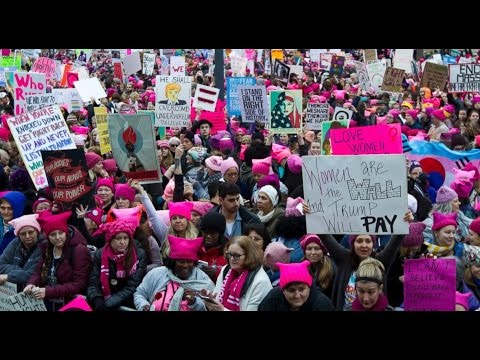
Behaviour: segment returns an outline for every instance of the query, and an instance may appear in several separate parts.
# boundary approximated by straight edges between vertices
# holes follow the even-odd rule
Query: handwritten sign
[[[480,92],[480,64],[456,64],[454,65],[449,65],[449,83],[448,92]]]
[[[15,115],[21,114],[25,112],[26,100],[26,95],[39,94],[46,92],[46,79],[45,74],[36,73],[18,72],[14,72],[13,75],[14,99],[15,109]]]
[[[29,174],[37,190],[48,186],[40,150],[53,150],[76,149],[73,138],[70,133],[59,107],[54,105],[31,112],[19,115],[8,119],[9,126]]]
[[[152,75],[153,73],[155,62],[155,60],[156,54],[148,53],[144,53],[143,56],[143,66],[142,70],[143,74],[148,75]]]
[[[79,111],[83,105],[83,102],[77,90],[73,88],[69,89],[52,89],[52,93],[56,98],[56,104],[60,105],[65,104],[67,107],[68,112]]]
[[[304,122],[306,127],[310,130],[321,130],[322,127],[321,123],[329,120],[329,103],[307,103],[307,109],[306,118]]]
[[[35,110],[36,110],[56,104],[56,97],[54,94],[50,93],[49,94],[29,95],[26,96],[26,112],[31,112]]]
[[[256,81],[254,77],[227,77],[227,110],[230,115],[241,115],[238,87],[243,86],[255,85]]]
[[[106,107],[100,106],[102,107],[94,107],[95,118],[97,122],[97,126],[100,146],[100,150],[102,155],[106,153],[111,151],[110,137],[109,134],[107,116],[107,112],[108,112]]]
[[[2,56],[4,57],[0,57],[0,66],[3,67],[15,67],[19,69],[21,68],[21,56]]]
[[[331,143],[334,155],[349,155],[372,154],[402,154],[401,128],[399,123],[395,124],[387,124],[372,126],[357,127],[345,129],[331,129]]]
[[[268,123],[269,119],[269,108],[267,98],[266,90],[265,86],[238,86],[238,92],[240,100],[240,108],[242,116],[242,121],[248,123],[258,122],[263,123]]]
[[[219,89],[214,87],[206,86],[198,84],[196,90],[192,106],[195,108],[201,108],[204,110],[214,112],[216,108],[216,104],[218,99],[219,93]]]
[[[378,58],[377,53],[377,49],[364,49],[363,51],[363,55],[364,63],[368,63],[377,61]]]
[[[358,61],[354,61],[354,66],[355,64],[357,76],[362,90],[365,91],[369,91],[371,86],[366,64]]]
[[[405,72],[404,70],[391,67],[387,67],[386,69],[381,87],[382,92],[383,91],[398,92],[402,92],[403,90],[402,84]]]
[[[367,69],[369,76],[371,86],[375,92],[375,93],[379,93],[380,92],[380,88],[383,82],[384,72],[385,74],[385,68],[382,63],[383,62],[377,61],[371,63],[367,65]]]
[[[177,126],[181,127],[190,125],[190,115],[191,103],[190,99],[191,95],[191,85],[192,77],[181,75],[171,76],[160,75],[156,77],[156,95],[155,114],[156,118],[155,122],[155,126]]]
[[[412,70],[411,63],[413,59],[413,49],[396,49],[395,52],[393,60],[394,67],[398,69],[402,69],[406,72],[408,73],[412,73]]]
[[[172,56],[170,59],[170,75],[177,75],[184,76],[185,74],[186,67],[185,62],[185,57],[183,56]]]
[[[47,310],[43,301],[34,297],[33,295],[28,295],[22,292],[16,294],[9,297],[9,301],[11,305],[11,311],[47,311]]]
[[[305,200],[312,212],[306,216],[307,232],[317,234],[408,234],[409,229],[407,223],[402,220],[407,209],[407,187],[405,173],[405,155],[401,155],[311,156],[303,156],[303,167],[302,172]]]
[[[338,120],[336,121],[343,120],[348,120],[352,119],[353,113],[353,111],[342,107],[335,107],[335,110],[333,116],[333,120]]]
[[[425,69],[424,69],[420,87],[427,87],[431,89],[435,89],[438,88],[443,91],[445,87],[446,83],[448,79],[448,67],[443,65],[436,64],[431,62],[426,62]]]
[[[9,282],[4,283],[6,284],[0,285],[0,311],[11,311],[12,307],[10,302],[8,298],[17,294],[17,285]]]
[[[244,76],[246,72],[246,68],[248,60],[246,57],[236,56],[231,56],[231,68],[233,75],[234,76],[241,77],[239,76]]]
[[[35,61],[32,68],[32,72],[43,73],[46,75],[46,79],[48,80],[54,77],[56,72],[56,64],[54,60],[46,57],[40,57],[35,60]]]
[[[404,269],[404,307],[406,311],[455,311],[456,271],[456,259],[409,259],[405,260]]]

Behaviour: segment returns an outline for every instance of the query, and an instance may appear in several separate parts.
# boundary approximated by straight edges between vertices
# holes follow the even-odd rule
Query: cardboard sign
[[[377,49],[364,49],[363,51],[363,55],[364,63],[368,63],[377,61],[378,60]]]
[[[34,297],[33,295],[28,295],[22,292],[16,294],[9,297],[8,299],[11,305],[11,311],[47,311],[47,310],[43,301]]]
[[[304,125],[307,129],[312,130],[321,130],[321,123],[329,120],[329,103],[310,103],[310,101],[307,105],[307,109],[306,118],[304,121]]]
[[[99,107],[94,107],[95,118],[97,123],[98,134],[101,153],[102,155],[111,151],[112,150],[110,142],[110,139],[108,127],[108,120],[107,116],[108,110],[106,107],[101,106]]]
[[[369,76],[371,86],[375,92],[377,94],[381,92],[381,86],[383,82],[384,72],[385,74],[385,69],[383,65],[380,61],[376,61],[378,62],[373,62],[367,65],[367,69]]]
[[[425,259],[409,259],[405,260],[404,269],[404,307],[405,311],[455,311],[456,271],[456,259],[450,259],[438,258],[436,259],[429,258]]]
[[[191,85],[192,77],[183,75],[169,76],[160,75],[156,77],[156,94],[155,115],[156,117],[155,126],[162,126],[164,127],[177,126],[181,127],[190,125],[191,91]]]
[[[227,77],[227,93],[226,91],[227,99],[227,110],[229,115],[241,115],[238,87],[243,86],[255,85],[257,80],[253,77]]]
[[[306,216],[307,232],[315,234],[408,234],[409,228],[403,218],[407,210],[407,184],[405,174],[405,155],[401,155],[303,156],[303,167],[302,172],[305,200],[312,212]]]
[[[448,67],[443,65],[435,64],[427,61],[425,67],[421,81],[420,87],[427,87],[431,89],[439,88],[442,92],[445,88],[448,78]]]
[[[334,129],[330,130],[332,150],[335,155],[349,155],[372,154],[402,154],[401,126],[398,122],[394,124],[387,124],[371,126],[366,126],[343,129]]]
[[[159,182],[161,178],[160,169],[157,156],[151,156],[156,153],[157,149],[152,121],[149,115],[141,114],[134,115],[118,114],[109,114],[108,118],[109,134],[112,134],[110,140],[114,157],[119,168],[128,179],[135,179],[142,183],[148,183]]]
[[[204,110],[214,112],[215,110],[219,94],[219,89],[214,87],[206,86],[198,84],[196,88],[194,99],[192,106],[195,108],[200,108]]]
[[[454,65],[449,65],[449,81],[448,92],[480,92],[480,64],[456,64]]]
[[[130,55],[129,55],[122,59],[123,66],[124,72],[126,76],[133,74],[134,74],[142,69],[140,57],[140,52],[134,52]]]
[[[269,119],[269,110],[267,98],[266,90],[265,86],[239,86],[238,89],[238,95],[240,99],[240,106],[242,117],[242,122],[249,123],[258,122],[263,123],[267,123]]]
[[[7,119],[11,131],[19,150],[26,168],[37,190],[48,185],[40,150],[53,150],[76,149],[73,138],[70,133],[59,107],[54,105],[28,113],[23,114]]]
[[[67,204],[66,208],[70,208],[74,204],[80,204],[85,207],[88,206],[93,196],[93,188],[88,175],[88,170],[85,157],[85,153],[83,149],[72,149],[74,150],[51,151],[41,151],[43,163],[49,186],[52,191],[52,194],[55,201]]]
[[[31,112],[39,109],[57,104],[55,95],[51,93],[47,94],[31,95],[26,95],[26,112]]]
[[[369,91],[371,87],[370,80],[368,74],[367,67],[365,63],[354,61],[354,64],[356,68],[356,71],[360,86],[361,86],[362,91]]]
[[[382,91],[398,92],[402,92],[403,90],[402,84],[405,72],[404,70],[390,67],[387,67],[385,71],[381,88]]]

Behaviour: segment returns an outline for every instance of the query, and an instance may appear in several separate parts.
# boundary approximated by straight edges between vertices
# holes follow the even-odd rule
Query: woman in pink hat
[[[156,268],[149,272],[143,279],[142,283],[138,286],[134,295],[135,308],[140,311],[198,311],[204,309],[204,302],[198,294],[201,290],[206,289],[211,292],[215,287],[211,279],[201,270],[197,267],[198,261],[198,253],[202,244],[202,238],[190,239],[179,238],[175,236],[169,235],[168,240],[170,244],[170,251],[168,256],[165,260],[165,266]]]

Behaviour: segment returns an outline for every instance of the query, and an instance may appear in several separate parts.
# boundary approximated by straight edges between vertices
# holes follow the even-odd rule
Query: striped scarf
[[[450,246],[447,246],[449,247],[435,245],[424,241],[424,245],[426,245],[428,253],[439,257],[445,256],[447,254],[452,250],[455,244],[454,243]]]
[[[237,270],[230,269],[226,275],[223,281],[221,290],[219,296],[224,307],[230,310],[235,311],[240,311],[240,297],[241,291],[243,287],[248,276],[249,271],[246,270],[239,274]]]

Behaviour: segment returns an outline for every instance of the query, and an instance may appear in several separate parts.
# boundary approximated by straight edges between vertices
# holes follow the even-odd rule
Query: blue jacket
[[[12,207],[13,211],[13,219],[17,218],[23,215],[25,204],[26,198],[24,194],[20,192],[16,191],[9,191],[1,198],[8,201]],[[4,226],[3,217],[0,216],[0,255],[2,254],[10,242],[15,238],[13,226],[4,235]]]

